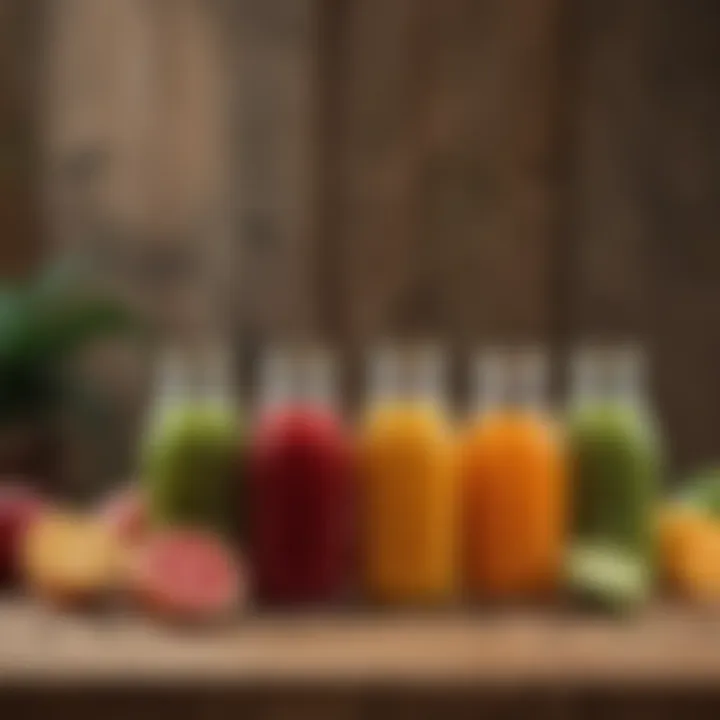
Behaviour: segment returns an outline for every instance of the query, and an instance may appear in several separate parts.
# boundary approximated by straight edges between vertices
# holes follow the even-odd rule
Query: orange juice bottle
[[[415,348],[408,350],[382,350],[372,360],[370,377],[371,394],[360,442],[362,514],[362,552],[366,594],[371,600],[382,603],[427,605],[441,603],[452,598],[457,586],[457,559],[459,538],[457,464],[450,423],[443,406],[443,363],[441,354],[435,348]]]
[[[547,362],[539,351],[528,351],[511,355],[495,352],[486,353],[476,361],[478,408],[462,442],[461,461],[464,507],[464,542],[466,578],[469,592],[476,598],[524,600],[546,596],[557,589],[564,547],[566,493],[565,458],[559,431],[543,406],[547,373]]]

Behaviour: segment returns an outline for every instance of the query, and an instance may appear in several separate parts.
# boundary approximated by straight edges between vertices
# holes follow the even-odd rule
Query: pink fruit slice
[[[139,488],[129,486],[110,496],[101,507],[100,516],[121,545],[133,545],[141,541],[147,534],[149,523],[146,504]]]
[[[147,609],[165,619],[194,620],[212,619],[227,615],[244,596],[240,569],[232,555],[220,540],[211,535],[191,530],[175,530],[155,534],[137,553],[131,574],[132,588],[141,604]]]

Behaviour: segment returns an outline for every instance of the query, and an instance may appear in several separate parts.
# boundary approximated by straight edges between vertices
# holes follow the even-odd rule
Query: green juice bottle
[[[168,354],[161,363],[156,396],[143,442],[141,463],[143,479],[152,521],[159,526],[197,527],[227,535],[233,531],[237,518],[239,486],[242,482],[241,442],[238,417],[234,405],[233,388],[223,354],[211,353],[205,356],[199,370],[176,354]]]
[[[656,418],[646,398],[643,356],[638,350],[630,348],[605,350],[580,350],[573,357],[572,392],[568,432],[570,449],[574,516],[574,541],[569,560],[570,583],[577,590],[604,605],[620,609],[636,607],[648,597],[652,585],[655,539],[654,520],[661,483],[663,451]]]

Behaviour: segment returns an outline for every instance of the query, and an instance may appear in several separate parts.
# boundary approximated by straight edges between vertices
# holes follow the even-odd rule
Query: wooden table
[[[365,715],[369,702],[375,716],[382,715],[380,699],[427,713],[435,706],[443,716],[454,703],[476,708],[481,696],[532,705],[533,715],[562,707],[565,718],[569,706],[614,697],[626,702],[653,702],[658,709],[683,708],[702,697],[704,707],[720,688],[720,617],[667,607],[653,609],[630,622],[523,612],[431,614],[354,614],[255,615],[218,629],[191,632],[159,627],[141,618],[114,615],[86,617],[61,615],[26,603],[0,603],[0,697],[26,701],[31,694],[36,704],[46,697],[54,715],[67,706],[50,699],[59,694],[65,698],[120,697],[126,705],[134,697],[165,694],[164,709],[177,705],[173,718],[201,702],[203,718],[212,714],[212,706],[225,716],[229,702],[263,704],[263,717],[294,716],[304,706],[312,718]],[[103,718],[113,711],[103,699]]]

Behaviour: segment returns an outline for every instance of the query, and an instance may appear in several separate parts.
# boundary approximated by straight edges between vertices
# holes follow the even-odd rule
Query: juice
[[[372,401],[361,437],[361,461],[363,508],[362,536],[366,594],[373,600],[384,603],[433,604],[451,599],[457,590],[458,510],[457,460],[449,422],[434,391],[432,357],[427,358],[415,371],[428,376],[429,383],[410,383],[411,387],[402,387],[403,374],[413,372],[399,360],[396,366],[391,355],[380,362],[378,373],[382,379],[384,367],[395,372],[396,388],[380,382],[380,390]]]
[[[465,436],[462,451],[462,469],[464,500],[465,569],[468,588],[473,597],[495,599],[526,599],[540,597],[554,592],[558,586],[564,548],[567,485],[563,444],[559,430],[551,418],[537,403],[537,391],[528,396],[511,398],[501,397],[489,402],[484,391],[485,409],[471,424]],[[544,363],[537,356],[528,356],[525,360],[538,366],[528,368],[539,375],[532,380],[535,384],[544,382]],[[499,356],[496,369],[502,372],[511,367]],[[503,381],[493,375],[493,382]]]
[[[276,386],[271,406],[263,410],[250,452],[252,520],[252,538],[257,590],[262,600],[272,603],[321,602],[333,600],[346,591],[350,573],[350,552],[352,509],[352,493],[349,443],[339,417],[320,397],[298,397],[294,391],[278,393]],[[277,379],[270,377],[266,382],[276,385]]]
[[[596,358],[597,367],[593,367],[593,358],[580,358],[576,374],[573,403],[569,426],[575,488],[575,536],[581,539],[609,541],[645,556],[652,551],[654,535],[653,521],[660,482],[662,452],[654,418],[642,394],[636,358],[620,353],[609,357]]]
[[[658,487],[659,460],[657,443],[648,420],[631,408],[609,405],[597,405],[579,410],[571,420],[571,433],[576,490],[575,515],[577,537],[591,539],[609,539],[632,550],[644,553],[651,549],[653,532],[652,521]]]
[[[198,387],[183,377],[182,365],[178,357],[167,358],[161,374],[159,391],[144,441],[141,466],[142,479],[147,496],[151,521],[156,525],[171,526],[195,526],[228,534],[232,529],[234,517],[232,502],[239,480],[237,459],[241,444],[236,413],[227,392]]]

